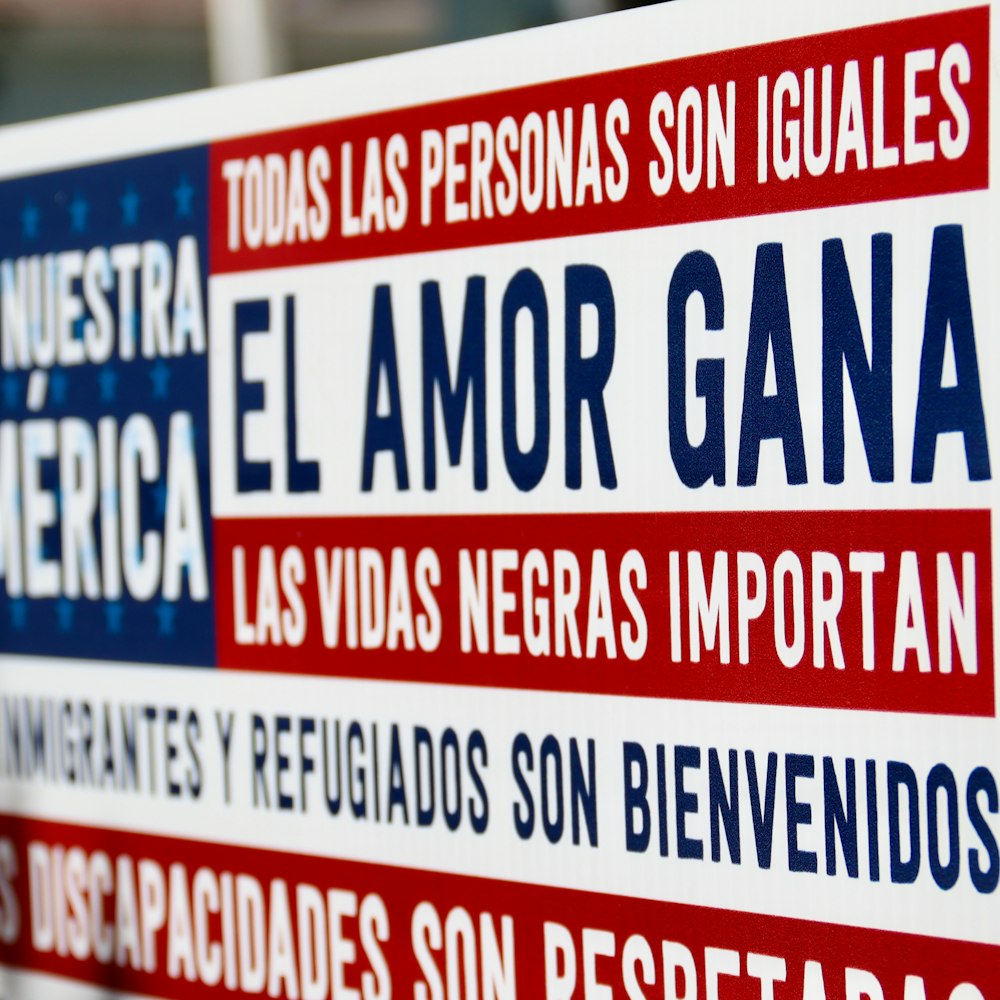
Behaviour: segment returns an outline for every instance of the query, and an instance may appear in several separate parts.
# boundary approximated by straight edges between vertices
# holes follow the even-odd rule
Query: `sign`
[[[319,1000],[609,1000],[996,1000],[1000,995],[1000,730],[997,723],[995,546],[1000,208],[991,189],[994,18],[989,7],[947,2],[742,5],[685,1],[603,19],[0,131],[0,997],[266,996]]]

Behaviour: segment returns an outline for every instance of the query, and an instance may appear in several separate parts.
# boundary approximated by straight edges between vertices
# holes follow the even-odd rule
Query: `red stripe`
[[[211,268],[215,273],[503,243],[798,210],[985,188],[988,183],[989,10],[981,7],[591,75],[217,143],[211,150]],[[629,106],[630,132],[621,140],[630,166],[630,182],[623,200],[548,208],[545,202],[533,214],[518,206],[511,215],[445,224],[443,184],[434,192],[432,224],[421,225],[419,176],[421,131],[482,121],[495,126],[508,114],[519,123],[532,111],[542,116],[573,107],[576,157],[584,105],[594,102],[602,170],[613,163],[604,137],[605,111],[619,97]],[[823,65],[833,66],[832,131],[836,148],[845,65],[855,59],[859,67],[868,169],[860,171],[853,153],[840,174],[834,164],[815,178],[803,167],[798,178],[757,182],[757,77],[767,75],[772,86],[782,71],[792,71],[803,88],[805,69],[814,68],[818,87]],[[307,152],[320,143],[328,147],[333,173],[327,186],[334,215],[327,239],[232,251],[227,247],[228,201],[221,165],[228,160],[276,153],[287,159],[293,148]],[[661,198],[650,192],[649,162],[659,158],[648,128],[651,102],[659,90],[671,94],[676,112],[684,88],[694,86],[703,99],[703,124],[708,122],[708,86],[716,83],[723,98],[728,80],[736,84],[735,185],[707,188],[707,159],[701,185],[686,194],[675,175],[672,189]],[[964,44],[971,61],[971,80],[957,86],[971,118],[969,145],[960,157],[949,161],[937,147],[932,162],[904,163],[905,54],[920,49],[934,49],[937,61],[952,42]],[[356,212],[362,197],[363,152],[369,139],[378,139],[383,150],[393,133],[406,138],[410,161],[404,175],[410,207],[403,229],[342,238],[340,214],[340,146],[350,141],[355,152],[353,204]],[[954,127],[936,70],[917,73],[916,94],[930,99],[929,114],[916,120],[916,140],[936,143],[939,126]],[[900,166],[876,169],[873,164],[876,123],[873,105],[874,58],[884,56],[885,144],[900,148]],[[458,199],[469,200],[469,176],[456,187]],[[470,153],[467,145],[459,147],[458,160]],[[502,179],[495,166],[489,184]]]
[[[718,977],[721,1000],[757,1000],[761,995],[761,980],[748,973],[747,953],[775,956],[786,961],[786,979],[775,983],[775,1000],[800,1000],[807,963],[820,963],[827,1000],[845,998],[845,968],[865,970],[877,978],[886,1000],[903,1000],[907,976],[922,977],[927,998],[946,1000],[960,983],[972,983],[988,999],[1000,992],[1000,947],[664,902],[657,902],[350,862],[2,816],[2,830],[16,843],[20,872],[14,886],[23,916],[20,939],[0,947],[0,962],[126,990],[152,993],[172,999],[210,997],[223,989],[167,976],[167,928],[154,932],[155,972],[125,967],[35,950],[30,934],[27,843],[34,840],[49,846],[106,852],[113,864],[123,854],[132,863],[151,858],[167,877],[166,907],[169,914],[169,866],[180,863],[188,897],[194,872],[203,867],[214,873],[252,873],[264,891],[266,921],[270,922],[272,879],[283,879],[291,902],[292,947],[297,949],[295,902],[299,884],[356,893],[358,901],[378,896],[388,915],[388,938],[379,945],[389,969],[393,996],[412,998],[414,985],[425,980],[410,943],[413,911],[422,900],[431,902],[442,925],[453,908],[462,907],[470,914],[479,946],[481,913],[490,913],[499,938],[502,916],[513,918],[517,997],[543,997],[545,922],[556,922],[566,928],[574,940],[577,975],[575,998],[584,996],[583,929],[612,931],[615,956],[596,958],[595,979],[622,993],[622,955],[628,936],[640,933],[652,951],[657,985],[646,986],[646,996],[663,996],[662,941],[681,943],[693,956],[698,982],[687,987],[690,998],[705,996],[707,949],[727,949],[738,954],[739,975]],[[353,943],[357,959],[345,967],[345,984],[358,989],[364,973],[373,971],[359,934],[359,918],[345,917],[342,923],[343,938]],[[209,941],[221,941],[220,918],[209,919]],[[443,980],[446,966],[443,949],[431,953]],[[105,899],[105,919],[114,921],[113,899]],[[239,988],[228,995],[249,996]],[[278,995],[288,995],[284,980]]]
[[[215,520],[217,637],[220,666],[240,669],[500,687],[738,702],[989,716],[994,713],[991,533],[988,510],[618,514],[315,519]],[[324,644],[315,549],[376,549],[389,584],[393,548],[405,551],[407,587],[415,615],[423,610],[415,589],[414,567],[421,548],[433,549],[441,565],[441,583],[433,590],[442,617],[442,640],[434,650],[395,648],[347,648],[345,596],[340,600],[341,628],[335,648]],[[498,655],[491,611],[488,651],[461,651],[459,563],[462,548],[475,566],[477,549],[486,550],[488,570],[496,550],[512,550],[516,568],[507,570],[500,581],[514,605],[502,617],[505,632],[523,634],[523,568],[528,550],[539,549],[547,568],[549,584],[536,586],[534,595],[549,602],[551,655],[530,655],[523,637],[519,655]],[[257,624],[260,547],[273,546],[277,565],[290,546],[299,548],[307,575],[301,587],[307,626],[301,646],[274,643],[275,633],[262,634],[263,646],[237,644],[233,579],[233,549],[239,545],[246,553],[246,624]],[[697,552],[710,590],[717,551],[727,552],[730,660],[723,663],[718,642],[692,663],[689,622],[688,552]],[[938,639],[938,593],[938,553],[948,556],[944,587],[955,581],[967,614],[975,613],[977,673],[969,674],[952,638],[952,672],[942,673]],[[830,630],[823,631],[825,667],[816,669],[813,653],[813,552],[835,555],[843,582],[843,605],[836,620],[846,668],[835,668]],[[903,552],[915,553],[931,672],[921,671],[917,652],[909,651],[898,672],[892,669]],[[555,656],[554,578],[556,550],[571,553],[580,570],[580,596],[574,616],[583,657],[574,657],[566,628],[566,656]],[[737,552],[758,553],[766,571],[767,607],[748,624],[748,664],[739,663]],[[621,559],[634,548],[642,557],[649,582],[644,592],[632,583],[648,625],[648,645],[636,663],[625,655],[621,629],[634,623],[619,584]],[[617,657],[610,657],[608,641],[598,641],[592,658],[586,652],[594,549],[605,552]],[[781,573],[780,554],[792,552],[800,565],[804,625],[801,660],[791,667],[774,634],[774,577],[782,575],[787,612],[783,644],[794,648],[794,574]],[[851,553],[884,553],[885,571],[873,573],[874,670],[864,670],[863,574],[850,568]],[[669,552],[679,553],[681,661],[671,658]],[[975,558],[975,595],[963,592],[963,552]],[[822,595],[832,597],[833,578],[824,576]],[[903,626],[917,626],[905,603]],[[748,579],[746,594],[752,599],[755,588]]]

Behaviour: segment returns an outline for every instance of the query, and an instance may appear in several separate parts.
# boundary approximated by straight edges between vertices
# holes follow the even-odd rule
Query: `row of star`
[[[157,621],[157,628],[159,636],[171,636],[175,634],[176,604],[162,600],[154,608]],[[125,608],[121,601],[106,601],[103,607],[106,621],[105,629],[108,634],[121,634],[125,612]],[[55,602],[56,622],[59,631],[65,633],[73,631],[76,602],[64,597]],[[23,631],[28,627],[29,603],[25,598],[11,599],[8,607],[11,625],[14,630]]]
[[[193,199],[197,191],[185,174],[181,174],[172,192],[175,202],[175,217],[180,218],[193,218]],[[121,226],[136,226],[139,221],[139,209],[143,199],[130,181],[118,201],[122,213]],[[42,211],[35,202],[28,200],[23,205],[20,216],[23,238],[31,240],[38,239],[42,218]],[[71,232],[86,233],[91,204],[78,191],[68,206]]]
[[[152,384],[152,398],[166,400],[170,395],[170,380],[173,373],[168,365],[161,358],[153,365],[148,374]],[[10,372],[3,377],[1,393],[4,409],[17,409],[21,404],[26,384],[16,373]],[[112,367],[102,366],[96,377],[99,388],[99,397],[101,402],[113,402],[116,398],[119,375]],[[69,376],[64,369],[53,369],[50,375],[48,385],[49,398],[53,406],[65,404],[69,380]]]

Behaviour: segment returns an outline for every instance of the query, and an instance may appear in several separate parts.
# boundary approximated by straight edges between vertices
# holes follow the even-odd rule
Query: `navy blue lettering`
[[[467,762],[470,778],[475,790],[476,798],[470,796],[469,801],[471,826],[478,835],[486,831],[489,817],[489,803],[486,789],[479,767],[485,768],[488,763],[488,758],[486,742],[483,733],[478,729],[474,729],[470,735],[467,747]],[[475,760],[478,755],[479,761]]]
[[[167,787],[168,796],[179,797],[181,793],[181,786],[173,779],[173,762],[178,758],[178,751],[177,747],[170,738],[170,726],[177,723],[179,716],[178,710],[172,706],[165,709],[166,726],[164,730],[165,734],[165,744]]]
[[[364,818],[367,814],[367,803],[365,779],[365,767],[361,764],[354,766],[355,753],[359,752],[363,754],[365,749],[364,737],[362,729],[359,723],[355,721],[348,727],[347,746],[347,771],[352,812],[356,818]]]
[[[409,815],[402,761],[402,754],[399,735],[399,727],[394,723],[391,729],[390,746],[389,788],[388,793],[387,821],[392,823],[394,810],[398,808],[402,810],[403,822],[409,824]]]
[[[815,771],[814,758],[810,755],[789,753],[785,755],[785,786],[788,858],[790,872],[817,872],[818,868],[817,856],[815,852],[801,850],[798,846],[798,826],[811,823],[812,810],[810,805],[797,799],[796,781],[800,778],[813,778]]]
[[[271,487],[271,463],[266,461],[252,461],[245,458],[245,418],[248,413],[264,410],[264,387],[260,381],[247,381],[243,378],[244,364],[244,337],[249,334],[267,332],[270,328],[270,301],[265,299],[237,303],[235,307],[234,346],[235,350],[234,365],[235,380],[236,438],[235,454],[237,491],[241,493],[268,491]]]
[[[284,791],[282,781],[283,777],[290,769],[290,757],[281,751],[282,737],[291,733],[291,720],[289,716],[280,715],[275,718],[275,750],[276,772],[275,783],[277,794],[277,808],[282,811],[291,811],[294,807],[294,799]]]
[[[308,774],[315,772],[315,760],[306,750],[305,739],[307,735],[314,735],[316,726],[315,719],[308,717],[301,717],[299,721],[299,738],[298,745],[300,764],[300,810],[306,812],[306,778]]]
[[[530,491],[540,482],[548,463],[550,438],[548,312],[543,282],[531,269],[522,269],[515,274],[508,285],[502,303],[501,341],[502,363],[502,432],[504,456],[509,475],[518,490]],[[533,406],[534,424],[532,445],[523,452],[517,440],[516,343],[517,334],[516,319],[523,308],[530,312],[533,355]]]
[[[657,743],[656,750],[658,818],[659,824],[659,854],[665,858],[668,854],[667,799],[665,755],[665,746]]]
[[[377,723],[371,723],[371,771],[373,786],[373,796],[374,818],[376,822],[380,821],[381,800],[380,787],[380,771],[378,755],[379,748],[377,735],[378,731]]]
[[[562,767],[561,749],[557,739],[551,733],[543,739],[540,750],[540,761],[539,766],[541,786],[540,794],[543,829],[550,843],[558,843],[562,836],[564,825],[563,774]],[[550,794],[549,779],[549,762],[554,764],[553,768],[555,789],[555,817],[550,816],[550,803],[553,798]]]
[[[343,786],[342,775],[342,760],[340,736],[340,723],[338,719],[333,723],[334,731],[335,764],[331,768],[329,746],[329,725],[324,719],[321,726],[322,733],[323,755],[325,763],[324,794],[329,814],[338,815],[341,807]],[[336,795],[331,795],[330,781],[331,773],[336,779]]]
[[[394,458],[397,486],[398,490],[408,490],[409,486],[399,387],[398,370],[390,289],[388,285],[380,285],[375,288],[367,392],[366,415],[363,447],[362,490],[367,492],[372,490],[375,457],[379,452],[388,451]],[[387,386],[388,414],[378,415],[379,389],[383,375]]]
[[[746,750],[745,756],[751,812],[755,836],[756,853],[759,867],[763,869],[770,869],[773,843],[773,827],[776,793],[777,767],[777,754],[773,751],[768,754],[763,807],[762,806],[754,751]]]
[[[916,776],[910,765],[897,761],[889,761],[887,765],[890,872],[891,881],[895,883],[911,883],[915,881],[920,870],[921,854],[919,834],[919,794]],[[906,786],[907,792],[909,859],[903,860],[901,843],[900,786]]]
[[[442,809],[446,824],[450,830],[454,831],[458,829],[461,819],[461,773],[460,754],[457,734],[453,728],[447,727],[442,735],[441,744],[441,775]],[[447,762],[449,755],[453,760],[452,775],[452,783],[448,781],[448,767]],[[449,808],[449,788],[452,784],[454,788],[454,808]]]
[[[953,772],[944,763],[938,763],[930,771],[927,781],[927,800],[928,860],[930,870],[936,884],[943,890],[951,889],[958,880],[960,864],[960,853],[958,819],[958,790]],[[944,792],[948,834],[948,863],[942,864],[939,831],[939,792]]]
[[[319,464],[315,461],[303,461],[298,458],[296,383],[295,375],[296,366],[295,315],[294,297],[288,295],[285,299],[285,367],[286,429],[287,485],[289,493],[316,492],[319,488]]]
[[[192,798],[196,799],[200,798],[202,787],[202,767],[198,749],[200,741],[200,720],[195,710],[190,710],[187,717],[185,731],[187,745],[192,764],[192,772],[188,776],[188,789]]]
[[[805,456],[792,344],[782,244],[760,244],[757,250],[744,387],[744,394],[737,483],[741,486],[752,486],[757,482],[760,444],[765,439],[780,439],[782,443],[787,482],[792,485],[805,483],[807,479]],[[773,356],[776,394],[765,396],[764,389],[769,351]]]
[[[623,743],[624,801],[625,837],[627,851],[640,853],[647,850],[651,833],[650,812],[647,800],[648,770],[645,752],[639,743],[627,741]]]
[[[580,844],[580,814],[582,810],[590,846],[598,847],[596,797],[596,747],[593,739],[587,740],[587,769],[585,775],[578,742],[574,737],[570,742],[570,795],[572,807],[572,836],[574,845]]]
[[[963,435],[969,480],[978,481],[990,479],[990,465],[981,392],[962,228],[959,224],[935,227],[933,238],[916,411],[913,452],[912,481],[922,483],[932,481],[938,435],[958,431]],[[942,387],[942,380],[947,334],[951,331],[956,377],[955,386]]]
[[[871,279],[872,351],[869,365],[842,241],[838,238],[823,242],[822,271],[823,344],[822,350],[824,482],[843,483],[844,476],[844,367],[850,380],[872,482],[891,482],[894,477],[893,458],[892,379],[892,236],[885,233],[874,234],[871,243]]]
[[[686,334],[687,304],[693,293],[701,294],[704,305],[706,331],[721,331],[724,326],[724,300],[721,278],[714,259],[704,251],[694,251],[685,255],[674,270],[669,287],[667,315],[668,415],[670,451],[678,476],[687,487],[698,488],[710,479],[717,485],[725,485],[724,361],[720,358],[697,360],[695,367],[695,394],[705,400],[706,428],[703,440],[697,445],[691,444],[687,424],[687,363]]]
[[[523,733],[518,733],[512,745],[512,767],[515,781],[523,799],[524,809],[521,802],[515,802],[513,809],[515,829],[521,839],[530,839],[534,829],[534,805],[531,791],[524,777],[522,766],[530,772],[534,767],[532,746],[527,736]]]
[[[841,796],[836,772],[832,757],[823,757],[823,780],[826,869],[828,875],[835,875],[837,871],[837,859],[836,844],[839,840],[844,857],[848,877],[857,878],[859,874],[857,818],[855,778],[856,771],[854,758],[847,758],[845,765],[845,796]]]
[[[435,789],[433,744],[429,730],[419,725],[414,731],[414,753],[416,784],[416,814],[418,826],[425,827],[432,823],[435,813]]]
[[[466,416],[471,398],[472,429],[473,483],[476,490],[485,490],[487,485],[485,325],[485,278],[473,275],[467,281],[462,330],[455,381],[451,382],[439,286],[438,282],[424,282],[421,291],[422,328],[424,489],[435,490],[437,483],[436,437],[434,402],[436,388],[441,404],[449,461],[452,467],[459,465]]]
[[[876,776],[876,762],[869,758],[866,762],[866,785],[867,819],[869,858],[869,877],[872,882],[878,882],[880,878],[880,866],[878,836],[878,798]]]
[[[610,280],[604,269],[591,265],[573,265],[566,268],[565,277],[566,312],[565,389],[566,488],[580,489],[582,484],[581,456],[582,418],[583,403],[587,403],[590,415],[600,485],[607,489],[616,489],[617,481],[603,394],[611,373],[614,358],[616,331],[615,304]],[[583,307],[587,304],[595,305],[597,312],[597,347],[594,355],[584,358],[582,354],[581,320]]]
[[[257,714],[253,714],[252,719],[253,776],[253,803],[256,807],[262,802],[265,808],[269,808],[269,802],[266,779],[264,773],[264,767],[267,757],[267,731],[265,719]]]
[[[741,849],[739,827],[739,801],[738,758],[736,750],[729,750],[729,762],[728,796],[722,774],[718,751],[710,747],[708,756],[709,764],[709,804],[711,847],[711,856],[713,861],[718,862],[721,856],[720,818],[725,830],[728,850],[731,862],[739,865],[741,861]]]
[[[702,859],[704,854],[703,844],[700,839],[688,837],[686,833],[686,815],[698,811],[698,797],[696,793],[686,791],[684,785],[684,770],[701,768],[701,749],[696,746],[677,745],[675,749],[674,762],[674,774],[678,857]]]
[[[979,893],[987,894],[996,890],[1000,876],[1000,854],[995,836],[979,805],[979,794],[985,792],[988,812],[995,815],[1000,808],[997,785],[992,773],[985,767],[979,766],[970,773],[966,791],[966,804],[971,825],[980,839],[983,849],[982,853],[978,848],[970,848],[968,854],[971,881]],[[980,862],[984,851],[988,864],[985,869]]]

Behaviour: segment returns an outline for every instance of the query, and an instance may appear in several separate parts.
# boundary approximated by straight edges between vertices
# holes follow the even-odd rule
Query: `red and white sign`
[[[743,5],[679,2],[440,50],[0,132],[0,997],[255,996],[344,1000],[610,1000],[1000,1000],[1000,818],[995,546],[1000,208],[991,189],[994,22],[990,6],[948,2]]]

